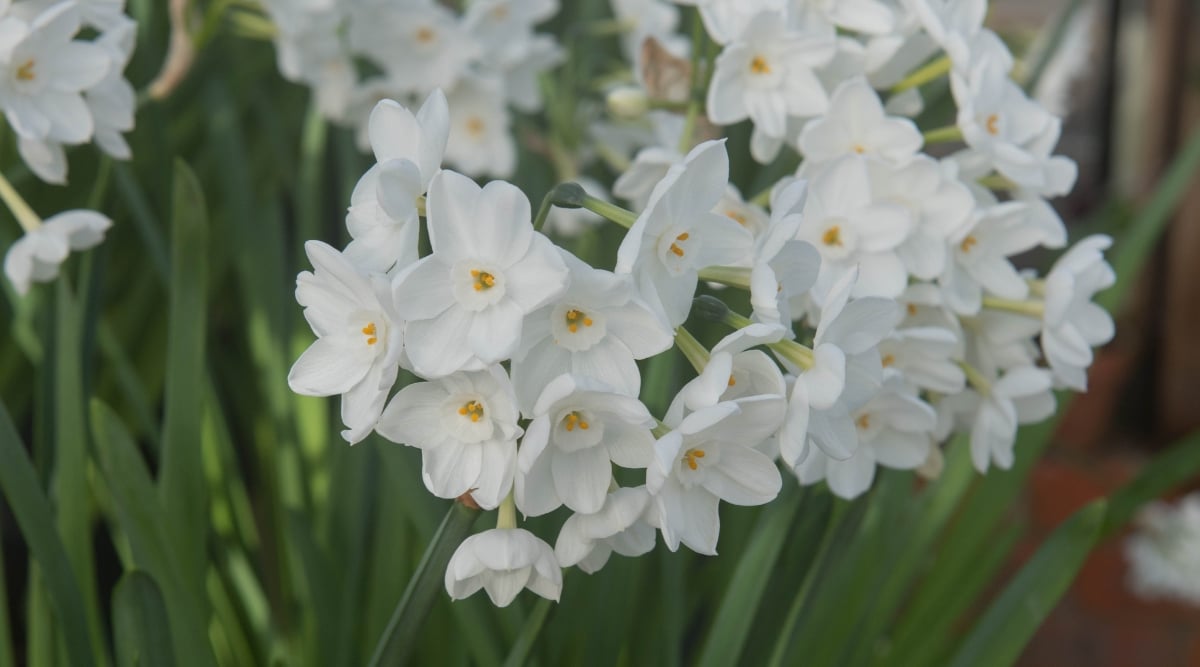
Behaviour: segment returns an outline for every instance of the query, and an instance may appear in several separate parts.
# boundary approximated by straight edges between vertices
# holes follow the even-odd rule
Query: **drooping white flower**
[[[516,468],[517,440],[523,432],[518,423],[519,415],[510,382],[501,367],[493,366],[483,371],[457,373],[434,381],[413,383],[403,388],[389,403],[378,420],[377,431],[388,440],[422,449],[422,476],[430,492],[441,498],[456,498],[469,492],[480,506],[489,509],[497,507],[512,488]]]
[[[553,550],[549,545],[528,531],[520,528],[495,528],[467,537],[456,550],[447,567],[445,578],[446,590],[452,599],[459,600],[470,596],[483,588],[493,604],[499,607],[507,607],[522,589],[528,588],[532,592],[544,598],[557,601],[561,595],[562,575]]]
[[[656,528],[649,522],[655,515],[651,497],[644,486],[615,489],[608,494],[600,511],[593,514],[574,514],[565,521],[559,533],[555,546],[555,554],[561,567],[577,566],[590,575],[601,569],[614,552],[629,557],[643,555],[653,549],[656,538]]]
[[[297,278],[296,299],[304,309],[305,318],[318,338],[295,362],[288,375],[289,387],[298,394],[313,396],[342,395],[341,416],[346,428],[341,434],[351,445],[364,439],[375,426],[396,376],[403,351],[403,322],[392,308],[386,280],[381,277],[367,278],[341,253],[320,241],[308,241],[304,248],[315,270],[300,273]]]
[[[666,351],[673,342],[672,330],[639,298],[630,277],[592,268],[568,252],[559,252],[570,273],[569,286],[559,298],[530,314],[523,325],[521,345],[513,359],[512,372],[520,405],[526,414],[531,414],[539,395],[553,379],[563,373],[591,377],[626,395],[637,396],[641,386],[641,376],[635,361]]]
[[[694,148],[681,165],[674,166],[654,190],[649,203],[626,235],[618,251],[616,272],[632,274],[643,298],[675,328],[686,319],[698,281],[698,270],[710,266],[733,264],[748,253],[752,240],[749,232],[725,216],[711,213],[728,182],[728,160],[723,141],[708,141]]]
[[[706,110],[710,120],[718,124],[727,125],[749,118],[769,136],[782,136],[788,116],[812,116],[825,112],[829,101],[825,90],[812,70],[829,62],[834,53],[834,43],[825,37],[789,32],[777,12],[762,12],[754,17],[717,58],[713,77],[708,94]]]
[[[911,120],[887,115],[877,94],[864,77],[857,77],[845,81],[835,89],[825,115],[808,122],[799,136],[799,147],[806,160],[812,163],[820,163],[848,154],[856,154],[876,157],[894,164],[905,164],[916,155],[923,143],[922,135]]]
[[[1081,240],[1057,260],[1046,277],[1044,287],[1044,314],[1040,340],[1042,350],[1057,380],[1076,390],[1085,391],[1087,384],[1087,370],[1093,359],[1091,348],[1105,344],[1113,338],[1115,331],[1112,316],[1092,301],[1094,294],[1115,284],[1116,274],[1104,259],[1102,252],[1111,245],[1112,239],[1103,235],[1094,235]]]
[[[970,390],[942,399],[952,411],[964,417],[969,430],[972,462],[979,473],[986,473],[992,463],[1002,469],[1010,469],[1014,461],[1014,447],[1018,425],[1042,421],[1054,412],[1055,400],[1051,388],[1051,376],[1048,371],[1029,366],[1009,370],[983,390]]]
[[[1136,518],[1136,532],[1125,541],[1124,552],[1130,565],[1127,583],[1136,595],[1146,599],[1170,599],[1200,607],[1200,493],[1192,493],[1174,505],[1158,502],[1145,507]]]
[[[517,505],[526,515],[539,516],[564,505],[577,513],[591,514],[601,510],[612,478],[611,464],[629,468],[646,468],[653,457],[654,436],[650,433],[656,422],[648,410],[637,398],[613,392],[609,387],[590,378],[568,375],[559,376],[549,383],[539,397],[519,450],[515,497]]]
[[[57,214],[45,220],[40,226],[26,234],[12,244],[5,255],[4,271],[18,295],[25,295],[33,282],[48,282],[57,277],[61,265],[72,251],[82,251],[98,245],[111,225],[111,220],[98,212],[87,210],[72,210]]]
[[[465,176],[443,169],[432,180],[427,202],[427,220],[432,253],[396,276],[394,287],[395,310],[406,315],[411,343],[406,351],[415,371],[425,377],[440,377],[461,369],[479,369],[508,358],[517,351],[524,317],[566,291],[568,270],[549,239],[532,230],[530,205],[524,194],[512,184],[496,181],[481,188]]]

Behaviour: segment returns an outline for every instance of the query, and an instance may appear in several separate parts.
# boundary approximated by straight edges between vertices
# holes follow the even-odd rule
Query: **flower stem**
[[[961,129],[954,125],[947,126],[927,131],[923,134],[925,144],[947,143],[952,142],[961,141],[963,137]]]
[[[632,227],[637,218],[636,214],[619,206],[585,194],[580,202],[580,206],[608,220],[628,229]]]
[[[553,203],[553,201],[556,189],[552,189],[544,195],[534,220],[533,225],[534,231],[540,232],[544,226]]]
[[[675,344],[692,365],[697,373],[702,373],[708,362],[710,357],[709,351],[683,326],[676,327]]]
[[[0,173],[0,197],[26,233],[31,233],[41,226],[42,220],[25,201],[2,173]]]
[[[994,174],[977,179],[978,184],[989,189],[999,191],[1007,191],[1014,190],[1018,187],[1011,180],[999,174]]]
[[[693,17],[691,53],[690,66],[689,97],[684,124],[679,143],[679,152],[686,154],[693,147],[693,137],[701,107],[702,91],[698,90],[700,81],[700,55],[705,34],[703,25],[698,14]]]
[[[496,527],[502,529],[514,529],[517,527],[516,508],[513,493],[511,490],[499,506]]]
[[[958,361],[957,363],[964,372],[969,384],[985,397],[990,395],[991,389],[991,384],[983,374],[976,368],[964,361]]]
[[[799,367],[806,370],[811,369],[815,363],[815,359],[813,350],[803,345],[792,340],[782,340],[777,342],[768,344],[768,347],[784,358],[790,361]]]
[[[926,84],[948,73],[951,68],[951,61],[948,56],[944,56],[929,63],[913,72],[892,87],[891,93],[897,93]]]
[[[418,638],[422,626],[443,583],[445,570],[454,552],[470,531],[478,512],[456,501],[450,508],[426,550],[418,567],[406,588],[378,642],[369,664],[371,667],[404,664]]]
[[[989,296],[983,297],[983,306],[990,309],[1006,311],[1039,319],[1043,318],[1045,310],[1044,302],[1040,301],[1024,301],[1005,299]]]
[[[720,266],[712,266],[699,270],[699,277],[703,280],[717,283],[746,290],[750,290],[750,269],[742,267]]]

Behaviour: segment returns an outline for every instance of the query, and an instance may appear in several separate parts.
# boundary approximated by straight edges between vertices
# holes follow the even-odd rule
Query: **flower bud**
[[[628,120],[635,120],[645,115],[649,107],[649,101],[644,91],[637,87],[625,86],[613,90],[608,93],[606,101],[609,113],[618,118]]]

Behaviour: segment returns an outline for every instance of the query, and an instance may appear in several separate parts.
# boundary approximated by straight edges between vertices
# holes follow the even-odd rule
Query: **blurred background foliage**
[[[271,43],[248,37],[252,4],[218,0],[197,5],[199,54],[187,79],[167,100],[140,106],[130,163],[112,163],[89,148],[71,153],[70,187],[45,186],[22,169],[9,133],[0,147],[0,166],[41,215],[81,206],[102,210],[116,222],[103,246],[69,262],[61,279],[18,300],[6,282],[0,313],[0,482],[6,500],[0,522],[0,666],[17,664],[354,665],[367,663],[450,504],[427,493],[420,480],[419,452],[373,437],[351,449],[338,437],[337,401],[298,397],[286,387],[287,369],[312,338],[292,295],[306,238],[345,244],[343,218],[353,185],[369,165],[349,130],[325,125],[302,88],[279,78]],[[1096,545],[1116,532],[1139,504],[1185,482],[1200,466],[1200,440],[1184,440],[1141,471],[1135,481],[1072,514],[1016,573],[1007,564],[1028,523],[1018,508],[1032,468],[1056,430],[1053,422],[1024,430],[1014,470],[975,475],[963,442],[949,443],[945,472],[935,483],[920,483],[908,472],[884,470],[871,493],[850,503],[788,481],[779,500],[763,508],[723,507],[719,558],[657,549],[646,558],[615,558],[596,576],[568,570],[560,605],[521,595],[508,609],[494,609],[484,596],[451,603],[439,586],[430,609],[402,609],[411,643],[400,648],[414,664],[615,664],[998,665],[1014,663]],[[546,117],[518,117],[514,128],[523,148],[516,182],[535,204],[571,167],[545,147],[577,148],[584,119],[602,114],[594,81],[613,75],[619,61],[614,38],[588,29],[607,14],[604,1],[567,2],[548,28],[572,49],[569,62],[546,81]],[[1150,197],[1093,196],[1071,234],[1116,233],[1113,260],[1122,281],[1104,297],[1111,308],[1121,304],[1200,165],[1200,140],[1191,138]],[[143,86],[159,71],[169,33],[164,2],[129,0],[140,30],[128,78]],[[729,132],[733,180],[750,195],[795,167],[794,156],[760,168],[748,159],[746,126]],[[674,352],[650,362],[642,397],[657,415],[692,371]],[[611,266],[623,230],[610,225],[586,233],[572,249],[597,266]],[[944,125],[952,112],[943,81],[929,84],[926,128]],[[563,518],[557,514],[529,521],[530,530],[551,537]],[[692,321],[688,326],[710,345],[725,332],[713,324]],[[13,242],[18,227],[0,223],[0,246]],[[487,528],[493,516],[447,519]],[[1086,2],[1065,5],[1060,21]]]

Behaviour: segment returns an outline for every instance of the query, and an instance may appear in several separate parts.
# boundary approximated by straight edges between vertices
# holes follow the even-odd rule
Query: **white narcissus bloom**
[[[653,494],[658,513],[658,522],[668,548],[675,552],[681,543],[700,554],[715,555],[719,529],[718,503],[722,500],[737,505],[749,506],[766,504],[778,496],[782,483],[778,469],[769,457],[743,443],[763,440],[770,436],[774,425],[764,425],[748,418],[738,403],[727,401],[697,410],[686,416],[655,444],[655,461],[647,470],[647,488]]]
[[[821,256],[810,243],[794,239],[803,220],[802,214],[807,194],[807,182],[798,180],[772,190],[770,220],[765,230],[757,236],[750,279],[751,306],[753,319],[759,322],[778,325],[790,330],[795,314],[792,304],[808,293],[815,283],[820,270]]]
[[[913,229],[912,213],[905,207],[882,199],[872,183],[866,159],[856,155],[839,158],[815,169],[810,174],[808,197],[797,237],[813,245],[823,256],[817,284],[819,291],[827,291],[832,284],[857,267],[857,276],[853,296],[898,297],[908,283],[908,273],[897,251]]]
[[[382,4],[364,3],[351,12],[346,36],[358,51],[368,56],[386,70],[388,76],[399,89],[411,91],[451,90],[466,73],[468,64],[478,57],[482,49],[454,12],[436,2]]]
[[[441,498],[456,498],[469,492],[480,506],[489,509],[497,507],[512,489],[517,457],[517,440],[523,432],[518,423],[519,416],[509,380],[500,366],[493,366],[483,371],[458,373],[433,381],[410,384],[397,393],[378,420],[377,430],[384,438],[422,450],[422,472],[425,483],[430,492]]]
[[[504,94],[492,81],[472,77],[461,82],[449,95],[451,131],[446,148],[446,160],[463,171],[473,175],[506,178],[515,171],[517,159],[516,145],[510,129],[510,115],[505,105]]]
[[[965,385],[965,374],[954,358],[962,351],[962,343],[957,335],[949,328],[935,327],[911,327],[898,329],[878,344],[885,375],[899,374],[906,381],[923,389],[943,394],[951,394],[961,392]]]
[[[463,19],[468,30],[491,52],[500,52],[514,47],[520,48],[523,42],[531,38],[531,30],[533,26],[552,17],[559,9],[558,0],[478,0],[467,5]]]
[[[714,210],[715,213],[722,214],[746,228],[757,240],[767,228],[771,217],[759,206],[744,199],[736,186],[729,184]]]
[[[371,112],[368,124],[370,142],[377,161],[360,179],[354,188],[346,221],[352,240],[345,250],[346,256],[366,270],[383,272],[395,267],[400,270],[418,259],[418,198],[426,192],[433,177],[440,168],[449,132],[449,114],[445,97],[440,90],[434,90],[415,115],[394,100],[381,100]]]
[[[825,112],[829,101],[826,92],[812,70],[831,61],[835,51],[833,41],[823,36],[788,32],[781,13],[763,11],[752,19],[733,42],[726,46],[716,61],[713,77],[708,93],[706,110],[710,120],[721,125],[728,125],[749,118],[769,136],[783,137],[788,116],[812,116]]]
[[[917,18],[925,32],[946,51],[956,65],[965,68],[970,62],[973,43],[981,32],[988,5],[987,0],[901,0],[906,10]]]
[[[512,357],[518,348],[524,316],[560,296],[567,288],[568,270],[550,240],[532,229],[530,204],[524,194],[510,183],[495,181],[482,188],[463,175],[443,169],[432,179],[427,202],[427,222],[432,253],[396,276],[393,289],[396,309],[407,317],[410,343],[407,353],[415,371],[425,377],[440,377],[461,369],[475,370]]]
[[[800,153],[811,163],[820,163],[848,154],[856,154],[879,158],[894,164],[905,164],[917,154],[923,143],[922,135],[912,120],[886,115],[877,94],[864,77],[859,76],[845,81],[835,89],[825,115],[808,122],[799,136]]]
[[[1081,240],[1057,260],[1046,277],[1044,285],[1044,313],[1040,340],[1042,350],[1056,378],[1069,387],[1084,392],[1087,386],[1087,370],[1093,359],[1091,348],[1105,344],[1113,338],[1115,331],[1112,316],[1091,300],[1095,294],[1114,285],[1116,277],[1112,267],[1104,260],[1103,251],[1111,245],[1111,237],[1096,234]]]
[[[762,12],[771,12],[776,14],[783,23],[785,19],[784,13],[787,8],[787,0],[676,0],[676,4],[692,5],[698,8],[709,36],[716,42],[723,45],[738,37],[749,22]]]
[[[968,224],[977,204],[965,185],[946,174],[947,168],[925,155],[919,155],[903,166],[894,166],[878,161],[869,162],[872,184],[882,200],[902,205],[910,210],[914,225],[907,239],[895,251],[911,275],[922,280],[933,280],[945,270],[950,238]]]
[[[624,28],[621,41],[626,58],[633,63],[639,63],[642,46],[645,40],[652,37],[674,50],[680,39],[675,33],[679,22],[679,9],[668,2],[661,0],[609,0],[614,17]]]
[[[1146,599],[1172,599],[1195,606],[1200,606],[1200,493],[1193,492],[1173,506],[1162,502],[1152,503],[1137,515],[1135,532],[1125,541],[1124,552],[1129,563],[1128,584],[1135,594]]]
[[[1018,426],[1044,420],[1054,412],[1055,399],[1051,389],[1052,380],[1049,371],[1029,366],[1009,370],[987,387],[946,397],[943,401],[951,404],[953,411],[966,416],[969,426],[972,463],[980,473],[986,473],[992,463],[1002,469],[1010,469],[1014,461],[1014,447]]]
[[[652,550],[656,539],[656,528],[648,522],[654,516],[652,499],[644,486],[615,489],[608,494],[601,510],[593,514],[574,514],[565,521],[559,533],[555,546],[555,554],[561,567],[577,566],[590,575],[601,569],[614,552],[627,557],[640,556]]]
[[[537,34],[522,42],[519,47],[506,49],[493,61],[488,62],[489,71],[503,79],[502,90],[507,102],[520,111],[530,113],[542,110],[543,102],[540,78],[542,74],[562,63],[566,57],[565,51],[552,36]]]
[[[1012,264],[1008,257],[1036,247],[1040,236],[1034,225],[1029,222],[1029,207],[1022,202],[1006,202],[989,208],[976,211],[973,221],[950,238],[951,251],[939,280],[947,305],[959,314],[970,315],[978,312],[981,306],[984,291],[1005,299],[1021,300],[1028,295],[1028,285]]]
[[[98,245],[111,225],[111,220],[98,212],[87,210],[71,210],[54,215],[13,243],[5,254],[4,271],[18,295],[25,295],[33,282],[49,282],[58,276],[60,266],[72,251],[82,251]]]
[[[83,143],[92,137],[94,126],[93,118],[81,93],[105,78],[113,64],[102,46],[72,39],[80,29],[80,14],[74,3],[62,2],[43,10],[29,23],[11,16],[0,20],[0,31],[4,36],[0,46],[0,104],[11,127],[20,137],[71,144]]]
[[[562,586],[562,572],[555,558],[554,550],[542,540],[526,530],[518,528],[495,528],[468,537],[456,550],[447,567],[445,578],[446,590],[452,599],[461,600],[484,588],[493,604],[499,607],[507,607],[522,589],[526,588],[543,598],[558,601]]]
[[[341,434],[351,445],[364,439],[375,426],[396,376],[403,351],[403,323],[391,306],[386,281],[381,277],[369,278],[361,274],[350,261],[335,249],[319,241],[308,241],[304,248],[315,270],[302,272],[297,277],[296,299],[304,309],[305,318],[318,338],[295,362],[288,375],[289,387],[298,394],[312,396],[342,395],[341,416],[346,428]]]
[[[557,300],[529,314],[523,325],[521,344],[513,359],[512,372],[520,405],[526,414],[531,414],[539,395],[553,379],[565,372],[590,377],[626,395],[638,396],[642,380],[636,362],[669,349],[673,341],[672,330],[639,298],[630,277],[591,267],[566,251],[559,250],[560,255],[571,273],[567,289]]]
[[[681,165],[674,166],[653,191],[649,203],[626,235],[618,251],[616,273],[632,274],[644,299],[674,327],[684,323],[698,282],[698,270],[710,266],[733,264],[748,254],[752,241],[751,233],[725,216],[711,213],[728,182],[728,159],[723,141],[706,141],[693,149]]]
[[[671,167],[683,161],[684,156],[677,148],[682,134],[684,121],[679,115],[663,111],[652,111],[647,114],[652,136],[633,143],[638,145],[647,141],[651,144],[639,150],[628,167],[613,183],[613,195],[629,200],[635,212],[645,208],[653,190],[666,175]],[[596,136],[598,144],[614,144],[623,138],[627,144],[630,138],[621,136],[614,128],[606,128],[602,137]],[[615,145],[608,150],[620,150]],[[623,156],[626,151],[620,151]]]
[[[539,397],[520,449],[515,494],[516,505],[525,515],[539,516],[565,505],[576,513],[591,514],[601,510],[612,478],[611,463],[628,468],[646,468],[653,457],[654,436],[650,433],[656,422],[648,410],[637,398],[616,393],[604,384],[585,377],[562,375],[550,382]]]

